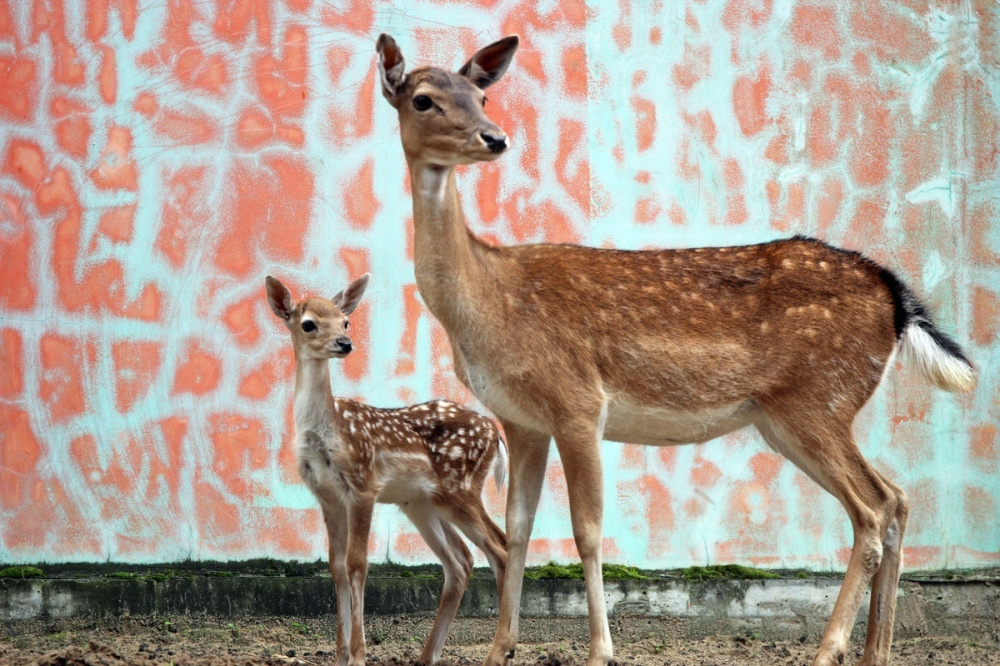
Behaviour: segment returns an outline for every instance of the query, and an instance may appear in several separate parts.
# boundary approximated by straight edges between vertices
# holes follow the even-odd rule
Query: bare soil
[[[112,621],[73,620],[14,624],[0,628],[0,666],[32,664],[59,666],[194,665],[263,665],[326,664],[334,661],[336,628],[330,620],[275,618],[233,620],[185,617],[168,619],[128,618]],[[624,666],[651,664],[670,666],[792,666],[809,664],[817,644],[813,640],[769,641],[751,634],[686,638],[676,620],[621,619],[615,626],[616,661]],[[543,666],[586,664],[586,619],[526,619],[522,620],[522,641],[516,653],[516,664]],[[932,637],[896,639],[892,664],[899,666],[949,664],[984,666],[997,663],[997,635],[970,637]],[[371,617],[366,628],[371,666],[408,666],[418,656],[432,619],[401,617]],[[454,625],[442,658],[454,666],[479,664],[487,653],[495,622],[488,619],[460,619]],[[857,631],[848,664],[859,659],[862,637]]]

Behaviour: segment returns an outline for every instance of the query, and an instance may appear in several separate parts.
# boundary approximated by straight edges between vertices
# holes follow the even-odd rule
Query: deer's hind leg
[[[872,581],[872,595],[869,612],[869,619],[864,658],[860,663],[866,666],[883,666],[889,663],[893,631],[893,625],[896,603],[896,596],[902,564],[902,542],[906,527],[908,515],[909,501],[905,492],[883,476],[883,481],[896,496],[896,510],[887,530],[883,542],[883,555],[881,563]]]
[[[498,598],[502,597],[508,558],[506,537],[504,533],[489,515],[482,501],[481,495],[471,495],[459,506],[448,506],[447,511],[448,519],[457,526],[466,537],[485,554],[496,579]]]
[[[414,524],[425,541],[441,562],[444,570],[444,582],[438,611],[433,627],[418,661],[424,664],[430,666],[439,660],[443,645],[455,616],[473,569],[473,559],[471,553],[454,527],[444,520],[430,502],[419,502],[402,507],[404,512]]]
[[[779,409],[765,405],[765,418],[757,424],[768,443],[839,500],[848,513],[854,532],[854,543],[847,571],[830,620],[812,666],[835,666],[845,663],[850,635],[868,584],[880,569],[885,549],[884,543],[898,537],[889,531],[897,517],[900,500],[894,488],[868,464],[856,446],[851,431],[852,416],[831,414],[822,407],[813,410],[797,405],[784,405]],[[892,607],[884,601],[880,621],[892,624]],[[888,586],[888,579],[899,575],[887,570],[887,576],[878,579],[882,585]],[[874,661],[867,647],[863,663],[886,663]]]

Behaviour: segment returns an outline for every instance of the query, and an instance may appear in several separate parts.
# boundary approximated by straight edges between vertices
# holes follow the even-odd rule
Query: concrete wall
[[[863,451],[914,498],[905,555],[909,568],[969,566],[1000,562],[997,334],[1000,316],[1000,151],[1000,8],[993,2],[795,2],[791,0],[455,2],[108,0],[0,0],[0,561],[314,558],[324,555],[325,538],[314,501],[296,476],[290,442],[291,350],[263,297],[262,276],[272,272],[304,291],[331,294],[365,270],[374,273],[367,303],[352,320],[359,351],[334,368],[334,391],[383,406],[445,396],[475,404],[451,373],[446,336],[422,306],[413,284],[410,204],[394,112],[377,91],[373,38],[382,30],[395,34],[410,64],[459,65],[475,48],[507,33],[520,32],[524,45],[507,77],[490,92],[489,111],[512,136],[513,150],[496,164],[463,169],[460,183],[473,229],[496,242],[565,241],[630,248],[757,242],[800,231],[861,251],[899,271],[970,352],[983,373],[978,392],[964,399],[932,392],[907,371],[893,372],[856,426]],[[734,561],[769,566],[842,567],[848,554],[850,527],[839,506],[748,432],[704,446],[660,449],[605,445],[606,553],[609,560],[651,567]],[[575,559],[560,464],[550,467],[530,558]],[[379,509],[370,548],[374,560],[427,561],[431,555],[395,508]],[[489,507],[501,517],[502,497],[489,490]]]

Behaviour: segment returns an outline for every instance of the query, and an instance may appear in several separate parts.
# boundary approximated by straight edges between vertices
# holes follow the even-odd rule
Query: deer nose
[[[502,153],[507,147],[507,140],[506,136],[502,135],[493,134],[489,132],[482,132],[480,136],[490,151],[496,153]]]
[[[349,337],[345,336],[340,336],[334,340],[337,346],[338,346],[340,351],[346,352],[350,352],[352,349],[352,343]]]

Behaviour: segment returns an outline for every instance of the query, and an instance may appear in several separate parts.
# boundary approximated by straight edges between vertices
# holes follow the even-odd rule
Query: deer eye
[[[302,323],[302,330],[308,333],[316,331],[317,327],[315,323],[311,320],[307,320]]]
[[[482,102],[482,107],[485,108],[488,98],[484,96]]]
[[[425,111],[431,108],[433,104],[432,100],[426,95],[418,95],[413,98],[413,105],[416,110],[421,111]]]
[[[345,319],[344,326],[345,332],[349,327],[350,322],[346,320]]]

